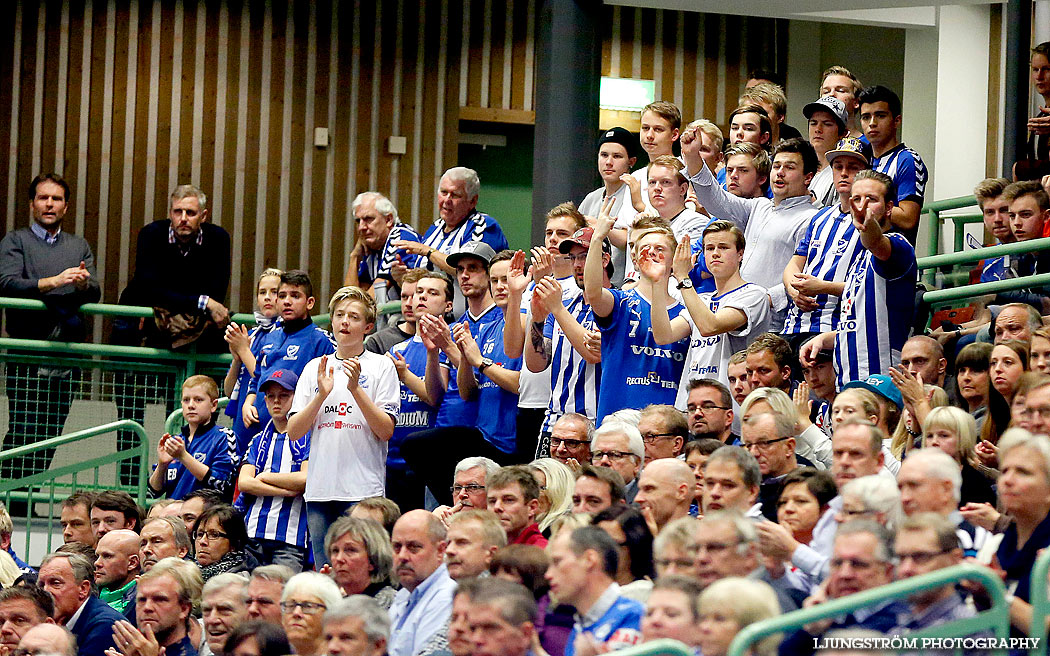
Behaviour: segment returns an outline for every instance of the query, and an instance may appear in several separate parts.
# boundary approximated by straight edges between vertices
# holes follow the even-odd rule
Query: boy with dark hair
[[[261,563],[286,565],[296,572],[302,571],[307,554],[307,523],[303,496],[310,456],[310,435],[298,440],[289,440],[287,434],[288,418],[298,378],[293,371],[280,369],[272,373],[260,386],[271,420],[251,441],[238,475],[239,497],[234,508],[243,513],[249,539],[246,549]]]
[[[232,477],[235,463],[239,461],[235,435],[227,428],[217,425],[215,421],[218,403],[218,389],[214,380],[207,376],[197,375],[189,377],[183,384],[181,401],[183,418],[187,422],[180,435],[164,434],[157,447],[158,463],[149,477],[149,491],[156,496],[165,495],[177,501],[199,487],[213,488],[228,497],[232,489]]]
[[[901,101],[897,94],[884,86],[876,85],[865,88],[859,95],[859,110],[861,126],[872,147],[873,155],[871,162],[872,170],[886,174],[893,180],[897,196],[893,200],[892,226],[906,236],[909,242],[914,245],[918,230],[918,224],[923,203],[928,172],[920,155],[901,142],[897,135],[901,122]]]
[[[265,401],[259,393],[258,382],[265,380],[277,369],[287,369],[301,376],[306,363],[312,359],[335,352],[335,344],[331,334],[313,323],[309,314],[315,303],[312,284],[308,274],[301,270],[290,270],[282,274],[278,295],[278,307],[283,323],[280,329],[272,331],[263,338],[261,352],[249,392],[244,402],[242,420],[246,428],[255,425],[258,429],[266,425],[270,418],[265,406]]]

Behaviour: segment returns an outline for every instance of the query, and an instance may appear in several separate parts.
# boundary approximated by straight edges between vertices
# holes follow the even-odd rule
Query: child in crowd
[[[329,525],[362,498],[385,495],[385,472],[389,439],[393,434],[400,407],[400,387],[394,363],[385,356],[366,351],[363,345],[365,336],[372,330],[376,315],[376,304],[370,296],[359,288],[348,285],[335,292],[328,307],[337,345],[334,356],[324,355],[308,361],[298,381],[286,432],[290,440],[302,440],[310,433],[313,465],[308,469],[305,492],[310,538],[316,565],[326,564],[324,540]]]
[[[202,487],[214,489],[228,496],[236,455],[236,438],[230,430],[215,423],[218,400],[218,386],[212,378],[202,375],[194,375],[185,380],[182,387],[182,414],[187,424],[179,435],[164,434],[158,445],[158,463],[148,479],[149,491],[156,496],[164,495],[177,500]]]
[[[274,330],[263,337],[259,350],[260,354],[250,392],[244,401],[241,418],[245,427],[249,429],[249,434],[254,435],[270,420],[263,398],[259,397],[258,381],[267,379],[271,373],[279,369],[288,369],[301,376],[306,363],[320,356],[334,352],[335,346],[331,334],[315,325],[309,315],[315,304],[312,284],[307,273],[299,269],[281,273],[277,304],[282,324],[279,330]]]
[[[255,313],[256,327],[249,331],[246,326],[233,323],[226,327],[225,336],[233,359],[223,384],[224,394],[230,398],[224,414],[233,419],[232,429],[237,438],[237,455],[242,456],[255,432],[236,419],[241,418],[245,398],[249,391],[263,343],[263,337],[280,325],[277,303],[282,271],[274,268],[267,268],[260,276],[257,282],[257,309]]]
[[[238,486],[241,493],[235,507],[244,513],[249,539],[247,549],[259,562],[287,565],[297,572],[302,571],[306,558],[307,524],[303,494],[305,490],[310,450],[310,434],[299,440],[289,440],[287,434],[288,417],[298,379],[295,373],[286,369],[279,369],[268,376],[260,385],[271,421],[252,439],[238,476]]]

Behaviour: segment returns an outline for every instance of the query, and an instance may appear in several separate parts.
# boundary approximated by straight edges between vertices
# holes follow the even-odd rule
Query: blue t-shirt
[[[564,656],[575,656],[575,641],[581,630],[585,633],[590,634],[598,644],[607,646],[610,652],[639,644],[641,640],[641,621],[645,614],[645,607],[637,601],[622,596],[617,598],[601,617],[593,623],[581,626],[579,623],[575,623],[566,645]]]
[[[260,347],[261,357],[257,360],[256,375],[252,381],[251,392],[256,394],[255,405],[258,412],[259,422],[258,426],[264,426],[270,421],[270,416],[266,408],[264,395],[259,392],[259,382],[266,379],[272,372],[281,369],[288,369],[300,376],[306,364],[315,358],[335,352],[335,343],[330,333],[310,323],[290,334],[286,323],[281,329],[271,331],[263,339]]]
[[[623,408],[641,409],[650,404],[674,405],[689,345],[688,337],[667,345],[659,345],[653,337],[651,327],[651,305],[636,288],[626,291],[611,289],[615,305],[609,317],[595,316],[595,321],[602,334],[601,350],[603,367],[599,392],[596,423],[600,424],[605,416]],[[672,319],[685,308],[677,303],[667,311]]]
[[[518,395],[504,389],[484,374],[475,370],[475,375],[478,382],[478,406],[477,427],[489,442],[505,453],[513,453],[516,442],[516,421],[518,405]],[[522,358],[509,358],[505,352],[503,336],[506,321],[500,311],[498,321],[491,321],[483,325],[477,340],[483,358],[489,358],[496,364],[508,370],[521,371]]]
[[[208,466],[209,470],[203,480],[199,480],[179,461],[174,461],[167,466],[165,482],[161,493],[171,499],[180,500],[190,493],[201,488],[209,488],[217,490],[225,495],[232,489],[234,466],[237,461],[236,448],[236,438],[230,429],[211,423],[201,427],[197,435],[190,439],[188,426],[183,428],[181,435],[186,442],[186,450],[198,461]]]
[[[878,260],[869,250],[862,253],[846,280],[842,298],[839,326],[835,334],[835,354],[834,358],[839,390],[847,382],[866,379],[872,374],[885,374],[891,366],[900,363],[900,353],[910,331],[914,313],[915,291],[917,280],[917,267],[914,249],[905,237],[898,233],[888,233],[893,248],[887,261]]]
[[[478,400],[465,401],[460,397],[455,368],[449,362],[449,384],[439,408],[435,422],[435,427],[463,426],[475,426],[478,416]],[[503,321],[503,313],[494,303],[478,317],[471,316],[469,309],[462,315],[457,323],[466,323],[474,339],[480,343],[479,337],[482,326],[495,321]]]
[[[302,495],[292,497],[278,496],[256,496],[242,493],[234,506],[243,513],[249,538],[274,540],[305,548],[307,541],[307,519],[304,499]],[[299,440],[289,440],[286,433],[277,432],[271,420],[251,441],[244,462],[253,466],[257,474],[266,472],[279,473],[300,472],[304,463],[308,461],[310,450],[310,434]]]
[[[245,452],[251,439],[257,431],[257,426],[246,427],[241,419],[244,400],[251,391],[252,377],[245,365],[241,364],[234,390],[230,395],[228,403],[224,411],[225,415],[232,418],[232,429],[237,439],[237,455],[242,456]],[[262,352],[263,338],[275,329],[280,329],[282,320],[278,319],[267,327],[257,326],[249,333],[249,349],[256,359],[257,367]]]
[[[404,469],[408,466],[400,454],[400,448],[409,434],[433,427],[437,409],[425,403],[402,381],[400,387],[400,408],[394,432],[388,446],[387,468]],[[410,372],[421,378],[425,377],[427,350],[420,336],[416,335],[390,348],[389,353],[393,356],[396,352],[403,356]],[[447,358],[443,352],[439,352],[439,360],[447,364]]]

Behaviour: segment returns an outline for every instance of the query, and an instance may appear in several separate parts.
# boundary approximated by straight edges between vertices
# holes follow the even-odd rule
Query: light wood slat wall
[[[347,0],[317,3],[306,0],[24,0],[0,5],[0,124],[9,126],[0,163],[0,187],[6,190],[0,231],[28,225],[26,184],[43,169],[61,173],[74,187],[68,227],[90,241],[100,262],[105,301],[114,302],[130,276],[137,230],[165,213],[171,187],[191,181],[208,192],[215,222],[234,235],[234,264],[229,303],[236,310],[251,310],[255,277],[266,266],[307,268],[315,278],[318,297],[324,299],[341,283],[352,242],[351,201],[358,192],[374,188],[395,198],[403,220],[423,229],[434,219],[433,195],[439,173],[456,162],[460,106],[516,111],[518,117],[534,110],[536,0],[422,0]],[[603,73],[655,79],[658,97],[675,100],[687,118],[707,115],[722,123],[751,67],[784,65],[786,30],[775,21],[615,6],[604,9]],[[396,157],[386,153],[390,134],[408,137],[408,153]],[[329,148],[313,146],[313,128],[329,128]]]
[[[229,302],[237,310],[251,310],[255,277],[266,266],[309,269],[322,300],[341,284],[352,243],[351,202],[355,194],[373,187],[396,198],[402,219],[421,228],[432,223],[434,190],[441,171],[456,163],[459,101],[443,92],[459,88],[459,32],[447,26],[462,21],[462,1],[348,0],[333,3],[287,0],[232,2],[217,0],[23,0],[0,5],[0,123],[11,127],[0,141],[7,152],[0,158],[1,232],[28,225],[26,186],[36,173],[54,170],[74,186],[67,227],[90,240],[100,264],[105,300],[114,303],[130,276],[137,230],[166,213],[168,193],[175,184],[193,182],[208,193],[214,221],[232,232],[235,258]],[[398,157],[387,154],[387,136],[406,135],[409,152]],[[314,127],[329,128],[329,148],[313,146]],[[506,43],[501,22],[493,48],[502,52]],[[510,41],[517,52],[524,52],[526,26],[522,22],[520,42]],[[509,68],[518,79],[525,67],[520,57]],[[521,103],[523,84],[508,101]],[[521,18],[532,2],[519,0]],[[509,66],[495,59],[501,73]],[[385,29],[373,29],[378,17]]]

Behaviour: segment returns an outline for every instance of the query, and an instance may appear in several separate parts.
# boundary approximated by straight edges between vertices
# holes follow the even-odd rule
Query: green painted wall
[[[460,144],[458,151],[458,164],[477,170],[481,186],[478,209],[494,217],[501,225],[512,249],[521,249],[527,252],[531,242],[533,149],[534,145],[534,130],[533,126],[487,123],[477,123],[461,121],[460,132],[495,135],[504,135],[507,139],[507,147]]]

